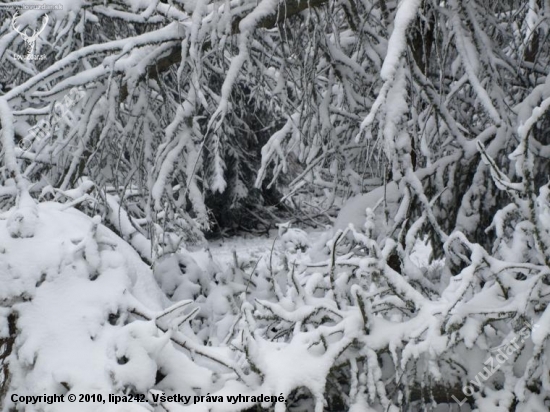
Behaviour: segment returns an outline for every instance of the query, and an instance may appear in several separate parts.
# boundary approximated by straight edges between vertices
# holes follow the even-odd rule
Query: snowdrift
[[[38,219],[33,237],[14,238],[9,235],[7,220],[0,220],[0,301],[5,308],[10,308],[16,313],[18,333],[9,358],[9,385],[3,411],[11,408],[10,399],[15,387],[20,394],[108,393],[128,385],[128,368],[121,364],[125,354],[121,352],[120,337],[130,309],[142,306],[152,311],[160,311],[168,302],[156,284],[151,271],[132,248],[108,229],[101,225],[98,218],[91,219],[78,211],[56,203],[43,203],[38,206]],[[75,410],[75,406],[66,403],[51,405],[28,405],[23,409],[27,411],[50,410]],[[0,337],[6,337],[8,309],[0,311]],[[143,361],[140,365],[139,377],[133,376],[134,381],[150,374],[145,369],[156,366]],[[78,411],[97,410],[97,404],[78,404]],[[155,382],[141,382],[146,386]],[[144,357],[144,353],[132,357]]]
[[[375,216],[376,228],[379,230],[387,227],[391,227],[392,218],[395,213],[401,196],[398,186],[394,181],[385,186],[381,186],[364,194],[353,197],[346,202],[340,211],[333,226],[333,232],[335,233],[339,230],[343,231],[348,228],[349,224],[353,224],[355,228],[359,230],[363,228],[366,220],[366,209],[369,208],[375,211]],[[388,208],[388,214],[389,218],[386,224],[383,211]]]

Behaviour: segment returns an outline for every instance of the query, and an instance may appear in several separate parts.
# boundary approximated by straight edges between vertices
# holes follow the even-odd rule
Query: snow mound
[[[300,229],[290,227],[290,222],[288,222],[283,224],[279,224],[278,232],[282,245],[283,250],[287,250],[292,252],[301,251],[305,251],[310,245],[308,234],[304,231]]]
[[[381,186],[367,193],[350,198],[343,206],[338,215],[333,227],[333,234],[339,230],[343,231],[348,228],[349,224],[353,224],[357,230],[361,230],[365,224],[366,218],[366,209],[369,208],[375,211],[375,222],[377,228],[383,228],[391,226],[391,218],[397,210],[401,195],[398,185],[394,181],[385,186]],[[390,219],[386,224],[384,213],[385,204],[387,205]]]
[[[124,365],[116,350],[121,332],[128,320],[128,313],[137,306],[160,312],[168,301],[156,284],[150,269],[143,263],[133,249],[108,229],[101,225],[99,217],[92,219],[76,210],[57,203],[41,203],[37,208],[33,237],[12,237],[10,225],[13,220],[0,220],[0,303],[9,310],[0,312],[0,325],[4,324],[11,312],[16,315],[18,333],[8,360],[10,379],[5,408],[11,410],[11,395],[17,387],[17,394],[33,395],[52,394],[108,393],[129,390],[130,379],[120,379]],[[17,405],[28,412],[74,410],[70,403]],[[156,375],[155,363],[140,362],[140,368],[153,369],[138,374],[141,379]],[[79,403],[78,411],[99,410],[97,403]],[[134,377],[133,388],[139,387],[139,378]],[[143,388],[155,382],[141,382]]]

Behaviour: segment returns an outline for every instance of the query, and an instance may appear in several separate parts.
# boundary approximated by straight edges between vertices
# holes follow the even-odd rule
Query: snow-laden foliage
[[[9,344],[5,359],[10,374],[4,376],[5,410],[9,410],[11,393],[38,393],[77,394],[84,393],[145,394],[150,403],[132,406],[133,410],[156,410],[152,393],[220,396],[282,394],[288,404],[275,403],[274,410],[396,410],[429,409],[432,402],[453,402],[452,395],[462,400],[461,386],[471,380],[483,387],[468,401],[485,411],[509,409],[514,402],[524,411],[545,409],[544,377],[549,367],[541,361],[549,332],[546,322],[550,272],[544,264],[514,263],[495,257],[457,232],[448,238],[445,248],[469,263],[456,277],[439,261],[427,266],[413,259],[419,244],[409,235],[403,275],[388,263],[398,244],[375,241],[375,213],[369,208],[363,230],[352,227],[333,236],[325,235],[311,247],[304,244],[304,232],[283,225],[270,253],[238,258],[224,268],[211,257],[198,262],[187,252],[165,255],[150,272],[133,249],[100,224],[100,218],[90,219],[75,210],[56,203],[42,203],[38,208],[39,219],[34,237],[12,240],[5,219],[0,230],[2,245],[2,302],[10,306],[2,311],[2,336]],[[184,411],[239,411],[255,406],[253,402],[226,403],[160,404],[157,410]],[[525,234],[526,218],[496,244],[505,251],[506,244]],[[495,348],[508,348],[507,362],[495,366],[486,362]],[[40,403],[23,409],[27,411],[65,410],[62,404],[51,406]],[[111,410],[114,405],[87,404],[81,410]],[[547,189],[536,203],[550,211]],[[503,219],[494,219],[502,232],[506,225]],[[37,251],[29,260],[28,249]]]
[[[1,301],[3,305],[0,335],[6,345],[1,360],[9,364],[2,377],[2,396],[3,410],[12,410],[11,394],[16,393],[45,393],[49,394],[80,393],[138,390],[143,390],[153,383],[156,369],[144,374],[134,372],[155,367],[147,352],[163,346],[162,334],[157,332],[150,336],[151,347],[125,347],[132,341],[129,321],[130,311],[138,305],[145,305],[157,314],[168,302],[154,281],[151,272],[130,246],[100,224],[99,217],[92,219],[75,210],[57,203],[43,203],[37,209],[38,216],[34,236],[13,241],[8,220],[0,220],[0,240],[2,257],[0,264]],[[44,405],[18,406],[19,410],[43,410]],[[126,350],[133,350],[133,362],[123,362]],[[78,410],[96,410],[93,406],[82,405]]]
[[[419,180],[409,173],[407,201],[412,208],[424,206],[439,195],[429,222],[437,228],[436,221],[449,233],[457,225],[480,239],[503,195],[488,184],[488,168],[481,164],[475,140],[491,143],[488,149],[501,163],[515,141],[516,130],[528,115],[520,106],[536,106],[546,74],[546,5],[535,0],[511,2],[443,2],[410,0],[399,2],[267,1],[238,4],[230,2],[119,2],[106,4],[62,2],[63,10],[26,10],[16,21],[21,28],[38,26],[48,14],[48,25],[36,42],[34,52],[44,60],[18,60],[27,44],[13,29],[10,13],[2,8],[1,44],[3,100],[12,113],[16,144],[12,150],[5,146],[11,165],[16,157],[26,166],[22,176],[34,183],[30,191],[37,195],[48,185],[60,190],[70,189],[85,175],[102,191],[117,194],[132,223],[158,247],[156,224],[178,235],[191,232],[190,226],[203,231],[219,226],[247,225],[251,219],[263,222],[270,214],[257,205],[277,203],[265,186],[273,186],[286,173],[286,201],[301,204],[299,194],[315,192],[314,209],[321,216],[339,197],[368,191],[388,178],[399,181],[412,168]],[[86,95],[63,110],[59,108],[76,86]],[[29,137],[29,128],[49,124],[46,138]],[[8,180],[1,191],[7,205],[16,188]],[[539,143],[545,145],[543,128],[537,126]],[[108,209],[104,195],[93,195]]]
[[[121,1],[113,2],[61,0],[62,10],[27,9],[14,21],[7,9],[0,9],[0,115],[2,160],[0,166],[0,277],[0,395],[29,390],[61,393],[91,391],[150,394],[155,390],[190,395],[283,394],[289,403],[260,406],[277,410],[386,411],[429,410],[458,399],[476,411],[547,411],[550,389],[548,361],[550,251],[549,120],[550,94],[548,34],[549,1],[322,0],[302,1]],[[342,199],[356,194],[340,211],[333,228],[316,244],[286,223],[279,226],[279,240],[264,256],[238,257],[227,267],[217,265],[213,256],[202,267],[190,253],[191,246],[205,245],[203,234],[217,227],[248,227],[260,221],[268,228],[276,218],[271,206],[284,191],[284,203],[300,208],[308,222],[325,215]],[[250,404],[154,405],[133,405],[132,410],[245,410]],[[485,361],[512,341],[518,344],[494,374]],[[423,264],[413,258],[416,245],[427,239],[434,261]],[[32,49],[20,30],[44,29],[33,46],[37,60],[20,59]],[[36,410],[56,410],[62,406],[38,406]],[[0,398],[4,411],[12,405]]]

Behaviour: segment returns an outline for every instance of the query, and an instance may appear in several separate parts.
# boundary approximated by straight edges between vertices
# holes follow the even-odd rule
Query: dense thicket
[[[464,396],[462,386],[475,381],[466,403],[479,410],[547,410],[550,386],[547,363],[550,280],[549,118],[550,97],[548,31],[550,4],[544,0],[486,1],[385,0],[243,1],[150,1],[84,2],[66,0],[62,10],[26,10],[17,20],[16,27],[39,27],[45,14],[50,18],[33,49],[43,60],[21,60],[29,46],[12,25],[12,13],[0,10],[0,117],[3,159],[0,165],[0,205],[6,233],[13,239],[37,239],[44,216],[42,201],[53,200],[95,216],[131,245],[143,261],[152,266],[162,294],[148,311],[118,296],[121,334],[136,347],[147,347],[150,364],[139,382],[119,374],[103,388],[116,391],[181,390],[168,357],[183,363],[198,352],[203,375],[184,390],[282,393],[308,410],[425,410]],[[236,258],[232,269],[199,270],[184,250],[204,241],[204,234],[221,229],[267,227],[290,207],[306,221],[324,217],[344,199],[379,187],[383,187],[353,201],[355,227],[347,227],[346,214],[338,216],[338,227],[310,250],[301,233],[281,226],[282,247],[263,258]],[[18,378],[2,383],[6,394],[25,380],[17,355],[25,346],[22,309],[13,302],[32,302],[40,281],[0,294],[5,377],[11,362]],[[58,258],[88,262],[79,275],[96,279],[106,248],[97,236],[98,219],[94,221],[80,248]],[[527,322],[530,332],[499,371],[480,383],[478,374],[494,348],[517,338]],[[433,253],[431,266],[411,259],[416,243],[428,237]],[[21,278],[11,270],[21,257],[6,253],[4,269],[7,284]],[[70,91],[78,97],[65,117],[55,113]],[[166,354],[148,341],[162,332],[170,342]],[[170,327],[157,320],[168,314],[183,316]],[[49,124],[49,134],[28,134],[39,125]],[[201,312],[178,312],[189,303],[193,301]],[[289,370],[297,358],[305,365],[300,372]],[[162,406],[167,410],[186,410],[177,406]],[[90,244],[95,253],[80,253]],[[76,386],[60,384],[69,392]]]

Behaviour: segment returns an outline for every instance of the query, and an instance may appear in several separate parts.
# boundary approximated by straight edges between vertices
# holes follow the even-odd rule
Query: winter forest
[[[546,412],[550,411],[550,27],[550,0],[10,0],[0,3],[0,412],[399,412]]]

